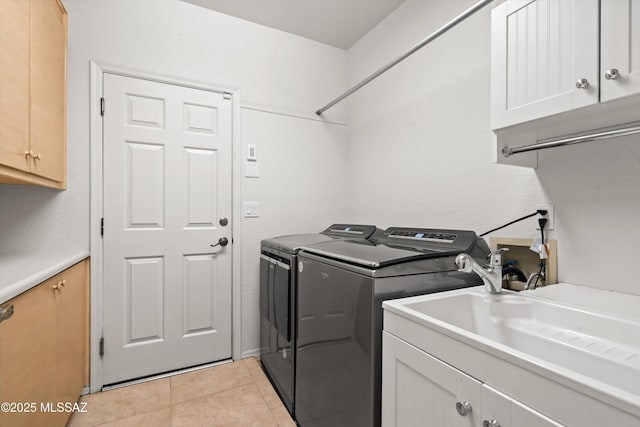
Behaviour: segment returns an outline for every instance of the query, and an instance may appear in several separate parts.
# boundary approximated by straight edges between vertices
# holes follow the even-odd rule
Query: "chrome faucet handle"
[[[469,255],[465,253],[461,253],[459,254],[458,254],[455,260],[455,264],[457,265],[459,271],[465,272],[469,273],[473,271],[473,260],[470,255]]]
[[[509,248],[500,248],[495,251],[491,252],[488,257],[488,262],[487,267],[494,268],[503,266],[502,265],[502,260],[501,262],[502,253],[509,251]]]

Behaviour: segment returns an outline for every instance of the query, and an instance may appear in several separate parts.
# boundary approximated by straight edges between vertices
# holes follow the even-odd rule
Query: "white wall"
[[[259,330],[252,327],[259,322],[259,245],[261,239],[288,234],[319,232],[332,223],[346,222],[346,192],[343,187],[347,178],[346,161],[348,147],[346,126],[327,126],[321,122],[302,120],[284,116],[263,114],[244,109],[242,118],[243,124],[243,140],[248,141],[258,141],[258,151],[261,179],[245,179],[243,192],[245,201],[260,200],[260,218],[245,220],[243,224],[243,345],[246,352],[259,344]]]
[[[559,240],[559,279],[565,282],[640,295],[640,281],[636,272],[627,266],[636,266],[640,258],[636,247],[640,237],[640,166],[640,145],[638,139],[579,146],[541,152],[538,170],[494,164],[492,135],[490,131],[490,12],[488,7],[378,79],[350,99],[350,213],[353,221],[376,223],[380,226],[405,225],[471,229],[482,232],[534,211],[537,203],[548,201],[556,206],[556,229],[550,236]],[[408,0],[349,50],[350,81],[354,83],[402,52],[475,2],[471,0]],[[536,222],[532,219],[492,234],[496,236],[537,237]]]
[[[274,109],[309,115],[327,101],[327,94],[337,93],[346,87],[346,51],[227,16],[176,0],[64,0],[68,13],[69,30],[68,45],[68,191],[62,192],[28,187],[0,186],[0,254],[20,252],[26,257],[37,258],[41,252],[65,245],[73,249],[89,247],[89,59],[148,73],[241,88],[242,102]],[[345,179],[346,133],[344,126],[243,109],[241,133],[258,146],[261,179],[244,179],[242,186],[249,199],[260,202],[261,218],[243,222],[243,352],[250,352],[258,347],[257,296],[258,245],[261,238],[294,231],[307,232],[318,230],[344,212],[344,197],[329,190]],[[303,182],[283,188],[297,173],[306,176]],[[327,176],[327,164],[332,164],[334,177]],[[329,118],[344,115],[344,106]],[[310,205],[316,208],[312,213],[305,210]],[[322,195],[322,203],[318,203],[317,193]]]

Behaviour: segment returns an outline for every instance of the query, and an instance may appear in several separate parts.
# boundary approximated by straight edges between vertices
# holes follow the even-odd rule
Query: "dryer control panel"
[[[377,229],[375,225],[342,224],[333,224],[321,233],[322,234],[334,236],[353,237],[367,239],[373,236]]]
[[[385,230],[382,237],[376,239],[381,243],[389,243],[395,246],[420,247],[433,247],[446,248],[449,250],[458,250],[463,252],[473,247],[477,239],[476,233],[472,231],[462,230],[452,230],[398,227],[390,227]]]

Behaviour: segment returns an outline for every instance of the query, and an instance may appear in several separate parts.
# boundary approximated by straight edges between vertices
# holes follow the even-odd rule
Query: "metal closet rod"
[[[323,107],[316,111],[316,115],[322,115],[324,112],[352,94],[414,53],[470,16],[494,0],[482,0],[477,3],[450,21],[430,35],[421,41],[405,53],[387,64],[327,104]]]
[[[640,126],[633,126],[613,130],[603,131],[595,133],[578,136],[559,139],[547,140],[542,140],[535,144],[519,147],[511,148],[507,146],[502,148],[502,153],[504,157],[508,157],[511,155],[526,152],[535,151],[569,145],[602,140],[636,134],[640,132]]]

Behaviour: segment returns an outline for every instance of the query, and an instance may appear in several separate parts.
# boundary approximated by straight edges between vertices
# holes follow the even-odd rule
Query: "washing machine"
[[[368,240],[357,241],[337,240],[305,245],[297,257],[297,315],[295,381],[296,420],[301,427],[331,426],[368,427],[380,425],[381,403],[381,355],[383,320],[382,302],[386,300],[481,285],[483,281],[474,273],[459,272],[454,262],[456,255],[464,251],[483,264],[490,251],[486,242],[472,231],[392,227]]]
[[[334,224],[320,233],[289,235],[266,239],[261,242],[260,269],[260,361],[263,369],[289,412],[294,416],[295,396],[295,342],[296,296],[296,274],[297,254],[302,246],[324,242],[347,239],[357,241],[363,241],[372,237],[377,232],[383,232],[372,225]]]

